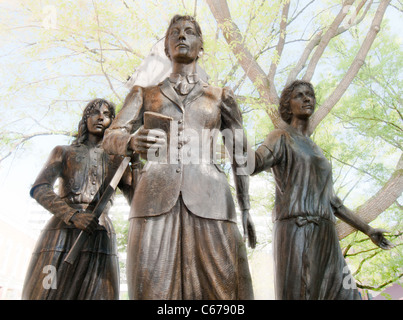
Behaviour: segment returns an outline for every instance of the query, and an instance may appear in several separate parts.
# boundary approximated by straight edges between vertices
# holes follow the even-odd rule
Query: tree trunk
[[[390,178],[387,182],[376,194],[355,210],[357,215],[358,215],[367,223],[373,221],[378,215],[384,211],[389,207],[402,195],[403,189],[403,153],[399,160],[394,172]],[[340,220],[337,224],[336,227],[340,240],[357,230],[352,227],[346,223]]]
[[[274,83],[269,83],[268,79],[264,71],[255,60],[247,47],[243,44],[242,35],[236,24],[232,21],[228,5],[226,0],[206,0],[212,13],[223,32],[224,37],[228,44],[232,46],[232,50],[238,61],[245,73],[255,86],[260,94],[263,104],[268,105],[276,105],[278,102],[278,97],[274,94],[276,90],[270,90],[271,86],[274,86]],[[275,127],[281,126],[283,121],[281,119],[276,109],[267,107],[267,112]]]

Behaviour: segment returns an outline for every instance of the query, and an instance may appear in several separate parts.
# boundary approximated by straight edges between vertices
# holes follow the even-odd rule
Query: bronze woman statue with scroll
[[[264,170],[272,169],[276,184],[275,199],[275,207],[273,211],[273,244],[275,275],[275,287],[276,299],[299,300],[312,300],[359,299],[358,293],[341,251],[335,227],[335,216],[368,235],[374,243],[384,249],[390,249],[391,243],[383,237],[384,230],[373,229],[347,208],[334,193],[331,166],[318,146],[309,138],[308,131],[309,118],[313,114],[316,102],[313,86],[308,82],[297,80],[286,87],[281,94],[279,110],[281,117],[289,125],[284,129],[277,129],[269,133],[262,145],[257,150],[255,156],[256,165],[254,175]]]
[[[213,160],[218,132],[226,130],[230,143],[229,155],[234,155],[234,150],[239,150],[237,156],[231,157],[238,202],[241,210],[244,233],[249,235],[249,245],[255,247],[255,232],[249,213],[248,174],[239,175],[239,169],[246,163],[246,146],[241,113],[231,90],[211,86],[201,80],[195,72],[198,55],[203,52],[203,41],[199,24],[190,16],[174,16],[166,32],[165,51],[172,62],[173,74],[158,85],[144,88],[135,85],[128,95],[120,112],[106,133],[103,145],[106,151],[112,154],[129,155],[135,152],[148,155],[148,161],[144,168],[134,194],[131,208],[127,258],[127,279],[130,299],[253,299],[253,293],[245,246],[236,223],[235,206],[226,176]],[[156,138],[161,132],[157,129],[141,127],[148,112],[154,112],[162,118],[170,117],[172,126],[178,128],[164,137]],[[166,162],[149,158],[151,147],[162,146],[168,141],[169,156]],[[204,146],[210,146],[206,152],[201,152]],[[235,139],[237,131],[242,139]]]
[[[108,212],[111,205],[111,200],[98,220],[92,212],[106,185],[106,180],[116,169],[118,161],[104,152],[101,145],[105,129],[110,125],[115,115],[115,108],[113,104],[103,99],[94,99],[87,104],[78,128],[78,135],[71,145],[55,147],[33,185],[30,192],[31,196],[53,215],[44,228],[38,240],[29,265],[24,285],[22,298],[32,300],[98,300],[119,298],[119,270],[117,253],[116,236]],[[85,243],[76,262],[72,266],[63,261],[82,230],[91,234]],[[128,198],[131,191],[131,175],[128,169],[118,186]],[[59,193],[54,192],[54,184],[59,179]]]

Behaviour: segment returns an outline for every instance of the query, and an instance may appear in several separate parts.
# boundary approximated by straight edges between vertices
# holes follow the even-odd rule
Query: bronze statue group
[[[92,100],[85,108],[76,139],[70,146],[56,146],[33,185],[30,194],[53,215],[41,233],[29,265],[23,290],[23,299],[119,299],[119,273],[116,237],[108,212],[113,198],[98,219],[92,212],[106,187],[105,182],[114,172],[117,162],[123,156],[148,158],[139,176],[129,165],[118,186],[130,205],[127,257],[128,298],[138,300],[219,300],[253,300],[254,296],[245,245],[246,237],[251,248],[256,246],[255,228],[250,214],[249,176],[270,169],[276,181],[273,238],[275,293],[278,300],[360,299],[356,288],[343,286],[344,277],[351,275],[342,254],[335,228],[336,216],[368,235],[375,244],[386,250],[392,245],[382,234],[386,231],[372,228],[347,208],[334,192],[331,166],[320,149],[309,137],[308,125],[316,104],[314,89],[310,83],[298,80],[286,86],[281,94],[279,112],[286,125],[269,133],[264,142],[255,151],[248,148],[244,131],[241,112],[231,89],[211,86],[198,77],[196,70],[197,60],[203,52],[203,39],[200,27],[193,17],[176,15],[171,20],[165,36],[165,51],[172,63],[172,74],[158,85],[147,87],[134,86],[126,97],[122,108],[116,116],[114,104],[102,99]],[[230,156],[237,200],[240,209],[243,234],[238,230],[235,204],[226,175],[214,159],[217,135],[205,132],[226,132],[225,145]],[[170,124],[176,127],[175,135],[147,126],[143,118],[150,113],[170,119]],[[74,264],[66,264],[64,260],[82,230],[90,234]],[[166,150],[168,145],[170,151],[166,162],[149,158],[156,150]],[[49,285],[48,274],[43,271],[48,265],[55,269],[54,285]],[[199,153],[199,147],[207,145],[209,150]],[[53,188],[57,178],[59,182],[58,194]]]

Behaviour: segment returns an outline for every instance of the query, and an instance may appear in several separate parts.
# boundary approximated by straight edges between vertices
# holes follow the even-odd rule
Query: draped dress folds
[[[81,231],[69,220],[75,212],[92,212],[105,186],[105,179],[115,170],[117,163],[99,147],[91,148],[83,144],[67,146],[57,146],[53,150],[31,189],[30,193],[43,207],[53,214],[42,231],[36,244],[27,272],[23,289],[22,298],[32,300],[65,300],[76,299],[80,300],[95,299],[119,299],[119,269],[117,253],[116,235],[111,221],[107,214],[111,204],[110,202],[99,219],[99,226],[85,243],[75,263],[71,266],[63,261]],[[59,195],[54,192],[53,185],[59,177]]]
[[[301,135],[290,126],[285,129],[276,129],[269,134],[264,142],[256,151],[256,165],[254,174],[271,168],[276,182],[275,203],[273,214],[274,227],[273,232],[273,245],[275,272],[275,287],[276,299],[295,300],[310,300],[359,299],[359,295],[342,253],[335,227],[334,208],[341,206],[342,202],[334,193],[331,166],[318,146],[309,138]]]
[[[246,151],[241,113],[231,90],[212,87],[200,80],[182,101],[167,78],[157,86],[144,88],[135,86],[129,94],[121,110],[105,134],[103,146],[107,152],[120,155],[130,153],[128,142],[132,134],[142,125],[144,112],[153,111],[173,118],[172,126],[177,126],[178,130],[169,133],[169,162],[147,161],[136,187],[131,206],[127,259],[127,278],[130,299],[253,299],[253,292],[245,246],[236,222],[235,206],[225,173],[213,160],[219,131],[225,132],[232,146],[240,151],[239,157],[232,162],[233,172],[241,167]],[[238,203],[242,211],[249,208],[248,175],[234,175]],[[241,135],[237,142],[233,140],[237,131]],[[234,149],[228,151],[233,155]]]

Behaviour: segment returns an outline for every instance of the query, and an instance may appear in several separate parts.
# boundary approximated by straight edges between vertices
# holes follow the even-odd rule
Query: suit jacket
[[[135,86],[128,95],[121,110],[109,128],[105,133],[103,147],[106,151],[112,154],[128,155],[132,153],[127,147],[132,134],[143,124],[143,115],[145,111],[151,111],[172,117],[174,121],[172,127],[179,128],[169,133],[169,157],[168,162],[148,161],[143,170],[137,184],[132,203],[130,217],[145,217],[161,215],[168,212],[175,204],[181,194],[185,204],[192,213],[201,217],[220,220],[236,221],[235,207],[230,188],[225,173],[214,161],[217,133],[221,132],[225,138],[231,160],[238,201],[241,209],[249,209],[249,178],[247,174],[240,175],[236,170],[246,164],[247,146],[242,124],[242,116],[231,90],[211,86],[199,80],[183,101],[179,97],[168,78],[159,85],[145,88]],[[237,156],[233,156],[236,150]]]

